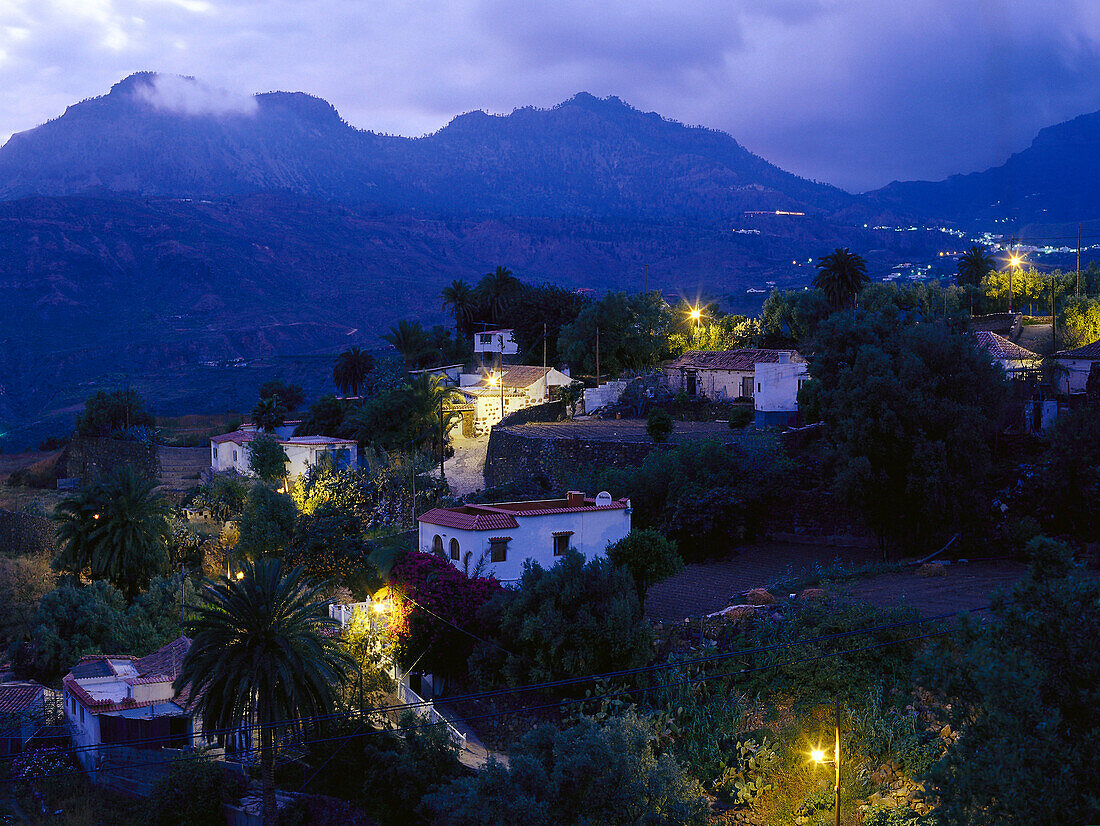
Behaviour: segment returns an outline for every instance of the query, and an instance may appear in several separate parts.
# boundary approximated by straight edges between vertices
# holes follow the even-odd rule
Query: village
[[[942,766],[979,766],[988,741],[959,740],[959,726],[975,726],[974,683],[963,696],[930,664],[974,646],[985,657],[1019,657],[1029,644],[1003,624],[1069,622],[1057,611],[1025,619],[1013,600],[1072,605],[1096,591],[1096,465],[1100,340],[1060,347],[1051,324],[1010,312],[970,315],[975,296],[998,309],[960,259],[958,287],[871,285],[823,258],[815,291],[773,294],[758,320],[654,293],[593,298],[520,282],[500,267],[474,288],[456,282],[443,297],[453,310],[455,334],[403,321],[387,334],[391,351],[351,348],[334,358],[334,394],[306,403],[299,388],[274,379],[263,386],[248,422],[176,422],[176,444],[133,389],[93,394],[63,446],[9,472],[6,490],[26,503],[0,512],[8,673],[0,690],[4,751],[17,781],[11,802],[32,822],[89,805],[124,810],[123,799],[148,799],[159,822],[466,822],[504,806],[560,806],[563,822],[621,822],[660,810],[668,823],[814,823],[844,810],[864,823],[922,823],[952,798],[931,784]],[[799,757],[805,736],[831,745],[835,705],[837,782]],[[624,784],[628,796],[589,799],[579,790],[593,782]],[[533,305],[545,307],[541,319],[517,316]]]

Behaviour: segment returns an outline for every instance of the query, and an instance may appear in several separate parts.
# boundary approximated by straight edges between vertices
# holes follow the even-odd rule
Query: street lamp
[[[818,764],[835,764],[835,826],[840,826],[840,770],[841,756],[840,733],[840,705],[838,700],[835,709],[835,738],[833,759],[827,761],[823,749],[812,749],[811,754],[812,759]]]
[[[1021,263],[1021,256],[1014,254],[1009,258],[1009,263],[1011,268],[1009,272],[1009,313],[1011,314],[1013,310],[1013,275],[1014,271],[1017,271]]]

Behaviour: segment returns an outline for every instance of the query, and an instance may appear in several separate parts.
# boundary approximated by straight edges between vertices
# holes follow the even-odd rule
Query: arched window
[[[453,560],[460,560],[460,546],[457,538],[451,538],[449,543],[450,557]]]
[[[443,541],[441,536],[437,534],[433,539],[433,552],[437,554],[442,554],[444,546]]]

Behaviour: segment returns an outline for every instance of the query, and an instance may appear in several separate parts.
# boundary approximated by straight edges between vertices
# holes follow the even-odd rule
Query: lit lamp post
[[[491,386],[495,386],[499,385],[500,389],[501,421],[503,420],[505,414],[504,403],[504,393],[503,372],[498,375],[491,375],[489,380]]]
[[[811,756],[814,761],[820,764],[835,764],[835,826],[840,826],[840,795],[839,797],[841,752],[840,739],[840,705],[837,701],[835,711],[835,733],[834,756],[832,760],[826,760],[824,751],[820,749],[812,749]]]
[[[1020,256],[1015,254],[1011,256],[1009,261],[1011,269],[1009,271],[1009,313],[1013,313],[1013,273],[1018,270],[1021,260]]]
[[[702,313],[698,307],[694,307],[689,311],[689,316],[693,324],[693,347],[697,343],[699,322],[700,322]]]

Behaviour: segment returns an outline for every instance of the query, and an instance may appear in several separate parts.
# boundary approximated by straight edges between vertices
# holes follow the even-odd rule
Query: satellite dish
[[[612,498],[609,492],[605,491],[600,491],[597,495],[595,499],[596,506],[603,505],[608,505],[612,503]]]

